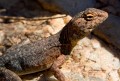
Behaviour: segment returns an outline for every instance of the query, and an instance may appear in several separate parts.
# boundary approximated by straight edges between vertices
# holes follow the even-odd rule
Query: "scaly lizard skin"
[[[104,11],[97,9],[93,8],[89,8],[79,13],[74,17],[72,19],[61,31],[54,35],[44,39],[36,41],[37,42],[27,44],[22,46],[18,45],[12,47],[8,49],[4,55],[0,56],[0,81],[22,81],[19,76],[20,75],[24,75],[37,72],[40,71],[46,70],[48,69],[53,72],[54,76],[60,81],[65,81],[65,78],[63,74],[60,70],[59,68],[64,62],[64,55],[69,54],[74,46],[76,45],[78,41],[86,36],[100,24],[108,17],[108,14]]]

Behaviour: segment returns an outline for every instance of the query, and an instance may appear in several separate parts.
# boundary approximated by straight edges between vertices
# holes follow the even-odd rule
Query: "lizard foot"
[[[63,73],[60,71],[59,67],[63,64],[65,60],[65,56],[64,55],[60,55],[57,59],[53,64],[51,68],[50,69],[50,70],[59,81],[65,81],[65,77]]]
[[[17,75],[13,72],[5,68],[1,68],[0,66],[0,81],[22,81],[18,75]]]

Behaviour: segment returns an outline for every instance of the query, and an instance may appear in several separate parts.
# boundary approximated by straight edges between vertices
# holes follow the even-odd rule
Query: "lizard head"
[[[83,38],[89,34],[91,34],[89,33],[93,30],[104,21],[107,19],[108,15],[108,13],[102,10],[97,9],[93,8],[90,8],[86,9],[86,10],[79,13],[73,17],[70,21],[63,29],[61,33],[61,41],[66,40],[67,38],[67,42],[70,42],[71,42],[72,46],[75,46],[79,40]],[[66,41],[64,41],[65,42],[66,44]]]
[[[108,15],[108,13],[102,10],[101,10],[94,8],[90,8],[86,9],[86,10],[79,13],[74,17],[73,18],[71,21],[72,21],[72,26],[76,28],[75,29],[77,28],[78,31],[77,32],[83,35],[89,34],[92,30],[93,30],[104,21],[107,19]]]

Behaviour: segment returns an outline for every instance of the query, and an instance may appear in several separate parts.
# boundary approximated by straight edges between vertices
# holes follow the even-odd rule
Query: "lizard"
[[[90,34],[95,28],[106,20],[108,16],[108,13],[102,10],[94,8],[87,8],[86,10],[82,11],[76,15],[64,26],[62,30],[55,34],[46,38],[41,39],[31,43],[23,45],[15,45],[6,50],[5,55],[4,53],[1,57],[0,55],[0,81],[22,81],[20,77],[19,76],[33,73],[41,71],[50,70],[56,78],[60,81],[65,81],[65,77],[64,75],[59,68],[64,63],[66,54],[67,55],[70,55],[70,53],[79,40]]]

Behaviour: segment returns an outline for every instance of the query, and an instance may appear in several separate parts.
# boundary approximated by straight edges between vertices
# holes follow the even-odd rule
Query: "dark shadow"
[[[7,7],[7,9],[3,7],[0,5],[1,8],[5,10],[6,11],[1,12],[0,14],[4,16],[11,16],[22,17],[29,18],[38,17],[36,16],[40,17],[38,16],[44,16],[49,15],[44,13],[44,14],[40,11],[42,10],[43,11],[41,7],[36,1],[32,0],[20,0],[14,4],[11,6],[10,5],[8,9]]]
[[[39,17],[48,17],[56,14],[58,13],[51,13],[48,11],[43,9],[40,5],[36,0],[20,0],[18,1],[14,4],[13,5],[6,8],[1,2],[0,5],[0,18],[4,19],[3,22],[6,23],[10,23],[10,18],[8,17],[14,17],[14,19],[18,17],[23,17],[23,21],[25,17],[27,19]],[[8,2],[7,4],[9,4]]]
[[[38,78],[38,81],[58,81],[58,80],[50,76],[55,76],[48,70],[44,70],[46,71],[42,71],[34,73],[21,76],[20,76],[22,80],[33,80],[34,78]]]

